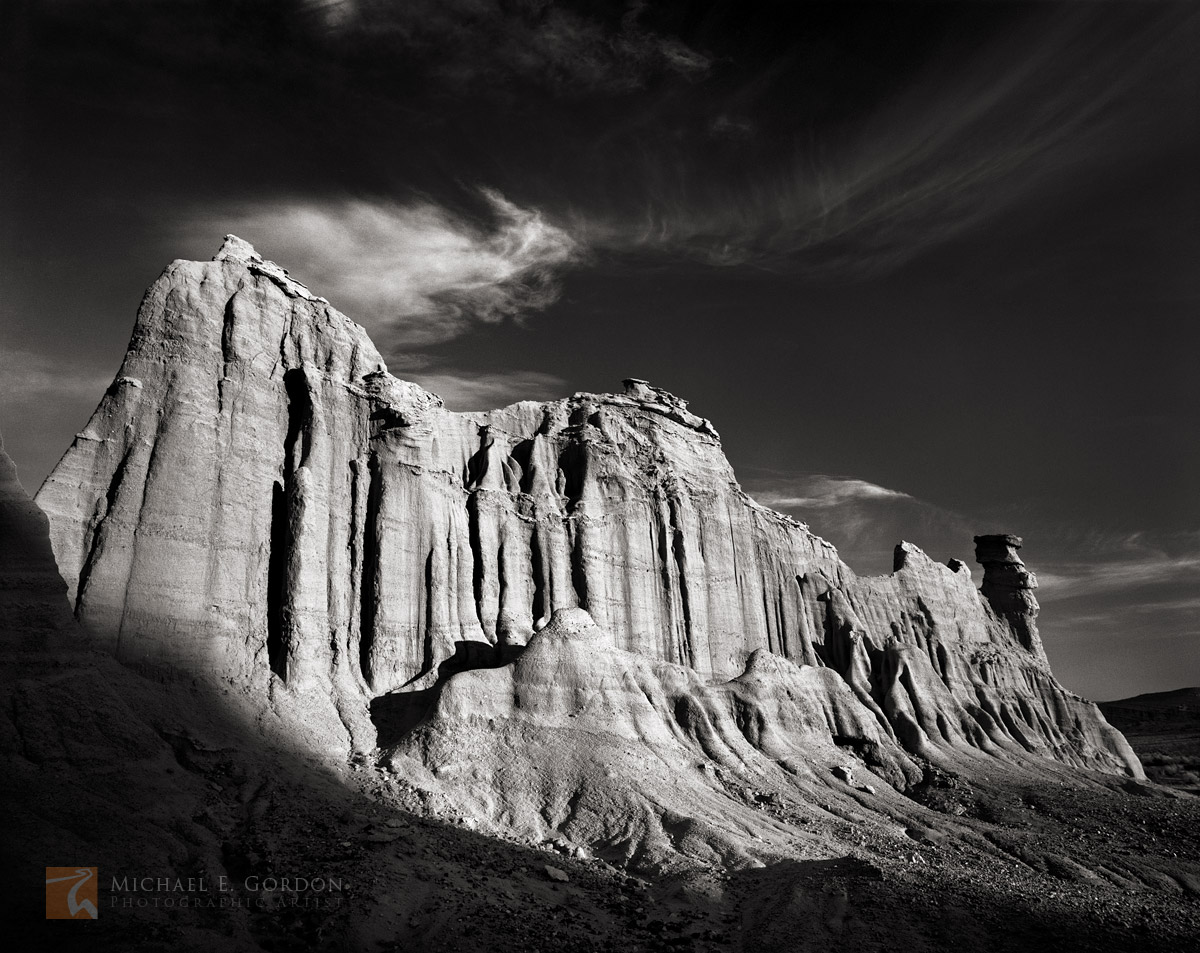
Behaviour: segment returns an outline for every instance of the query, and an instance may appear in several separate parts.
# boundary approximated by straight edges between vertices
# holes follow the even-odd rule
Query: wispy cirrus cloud
[[[103,373],[85,366],[67,366],[50,355],[0,344],[0,417],[21,413],[48,400],[63,401],[84,400],[96,404],[112,380],[112,373]]]
[[[522,400],[544,400],[568,396],[568,384],[564,379],[554,374],[532,371],[494,372],[472,372],[447,368],[428,371],[418,370],[402,372],[404,377],[441,396],[449,409],[463,411],[495,409]]]
[[[762,469],[747,471],[744,487],[756,501],[808,523],[813,531],[834,543],[845,561],[857,571],[873,575],[892,571],[894,546],[904,539],[916,544],[936,559],[960,558],[970,562],[973,532],[979,532],[961,515],[898,490],[858,478],[817,473],[786,473]]]
[[[41,435],[54,427],[82,428],[112,380],[112,368],[101,369],[79,362],[68,362],[51,355],[0,343],[0,428],[10,455],[19,465],[23,485],[33,493],[62,452],[65,446],[46,446]]]
[[[1177,96],[1178,110],[1141,111],[1136,90],[1167,87],[1187,70],[1200,11],[1165,3],[1099,19],[1084,7],[1050,6],[1006,39],[981,52],[971,65],[942,63],[841,132],[815,142],[802,130],[773,128],[763,137],[754,124],[730,117],[778,94],[778,78],[767,74],[713,102],[713,114],[693,133],[675,131],[653,151],[635,152],[639,161],[628,187],[642,189],[634,215],[579,211],[575,230],[597,249],[662,253],[716,266],[739,265],[839,277],[889,272],[934,246],[971,232],[1051,186],[1071,187],[1078,172],[1125,160],[1141,147],[1147,129],[1187,119],[1192,107]],[[727,165],[717,177],[693,161],[702,139],[729,138]],[[653,136],[657,114],[649,113],[642,135]],[[1086,84],[1071,81],[1082,73],[1095,80]]]
[[[1200,602],[1200,532],[1183,530],[1174,532],[1119,532],[1054,525],[1033,517],[1031,525],[1011,525],[992,516],[973,518],[897,490],[856,478],[821,474],[781,474],[770,471],[752,471],[745,488],[759,502],[807,522],[814,531],[836,543],[851,566],[866,572],[889,572],[892,547],[903,538],[917,544],[932,555],[945,553],[973,562],[973,536],[990,532],[1010,531],[1023,536],[1027,544],[1023,555],[1039,580],[1038,598],[1043,604],[1117,598],[1133,609],[1150,606],[1186,611]]]
[[[1057,553],[1037,564],[1042,634],[1055,669],[1066,684],[1094,698],[1111,699],[1157,688],[1200,685],[1200,562],[1200,532],[1177,532],[1091,533],[1057,540]]]
[[[1119,593],[1127,597],[1140,592],[1143,606],[1155,605],[1163,608],[1186,609],[1200,605],[1196,599],[1178,594],[1180,589],[1200,594],[1200,532],[1088,534],[1074,543],[1059,543],[1055,557],[1037,572],[1042,590],[1040,597],[1043,602],[1104,598]]]
[[[678,39],[643,25],[646,2],[628,2],[619,16],[602,16],[599,8],[586,12],[554,0],[526,0],[508,4],[493,0],[418,0],[397,4],[374,3],[369,0],[307,0],[306,9],[334,35],[352,42],[379,35],[407,51],[435,81],[449,89],[467,91],[485,84],[518,80],[532,81],[565,95],[621,92],[638,88],[653,76],[662,74],[689,79],[699,78],[711,69],[711,57]]]
[[[315,290],[377,334],[377,343],[396,348],[423,347],[459,336],[475,324],[517,320],[552,303],[559,294],[558,271],[581,257],[581,248],[565,230],[551,223],[541,211],[520,207],[492,189],[478,190],[488,213],[487,221],[477,221],[428,200],[405,203],[350,198],[334,200],[293,199],[202,214],[188,222],[188,229],[217,233],[233,231],[251,241],[264,256],[284,263]]]
[[[800,477],[782,481],[773,490],[769,481],[754,495],[764,505],[780,509],[822,509],[859,501],[889,499],[887,500],[912,499],[908,494],[859,479],[818,474],[808,474]]]

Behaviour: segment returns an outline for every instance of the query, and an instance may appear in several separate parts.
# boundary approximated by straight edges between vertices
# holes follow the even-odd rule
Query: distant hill
[[[1140,758],[1149,779],[1187,793],[1200,795],[1200,687],[1189,687],[1163,692],[1147,693],[1121,700],[1099,703],[1100,708],[1111,725],[1123,733]]]
[[[1106,713],[1111,709],[1121,709],[1127,711],[1151,712],[1168,710],[1200,713],[1200,687],[1188,687],[1162,692],[1145,693],[1125,699],[1099,703],[1102,710]]]

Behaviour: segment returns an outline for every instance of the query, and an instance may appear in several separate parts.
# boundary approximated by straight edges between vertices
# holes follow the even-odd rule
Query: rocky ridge
[[[538,757],[529,740],[589,725],[589,737],[622,738],[729,769],[735,762],[822,776],[848,756],[890,790],[919,784],[926,764],[958,765],[982,756],[1019,764],[1042,758],[1140,776],[1138,759],[1093,706],[1054,681],[1037,633],[1033,578],[1017,555],[1017,536],[976,537],[985,586],[977,591],[964,564],[939,565],[910,543],[899,544],[892,575],[860,578],[803,524],[758,505],[741,490],[710,422],[690,412],[685,402],[643,381],[626,380],[624,394],[588,394],[477,413],[448,412],[439,397],[391,376],[364,330],[232,235],[212,262],[174,262],[146,293],[123,365],[96,412],[37,495],[75,615],[97,641],[125,662],[227,679],[299,723],[336,757],[383,747],[440,793],[504,827],[546,827],[530,812],[489,796],[498,779],[450,782],[452,735],[482,725],[475,749],[515,764]],[[596,789],[603,765],[594,757],[578,774]]]

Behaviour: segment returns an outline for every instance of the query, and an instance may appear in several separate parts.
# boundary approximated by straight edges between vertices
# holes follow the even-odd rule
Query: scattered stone
[[[361,836],[360,839],[366,842],[379,844],[390,843],[396,841],[400,835],[396,833],[384,832],[376,832],[367,834]]]
[[[906,828],[905,832],[907,836],[916,841],[933,845],[941,844],[947,839],[947,835],[939,831],[924,827],[913,826]]]

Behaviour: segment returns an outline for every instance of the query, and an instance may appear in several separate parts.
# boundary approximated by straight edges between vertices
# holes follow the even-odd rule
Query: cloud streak
[[[580,259],[581,249],[566,231],[550,223],[541,212],[516,205],[492,189],[479,190],[490,220],[482,224],[427,200],[405,204],[348,199],[331,201],[293,200],[233,210],[220,217],[205,213],[203,222],[190,221],[189,230],[234,231],[250,240],[267,257],[288,263],[289,269],[379,336],[382,342],[393,347],[424,347],[459,336],[474,325],[520,320],[552,303],[559,296],[558,270]]]
[[[792,128],[792,147],[779,150],[780,130],[768,138],[747,125],[733,124],[719,100],[701,132],[642,156],[641,204],[634,216],[580,215],[575,228],[593,246],[615,252],[650,251],[716,266],[741,265],[841,277],[888,272],[928,249],[969,232],[1054,184],[1070,189],[1073,173],[1137,153],[1149,128],[1187,118],[1187,108],[1139,112],[1137,90],[1163,86],[1165,77],[1185,75],[1198,12],[1166,4],[1148,11],[1141,4],[1136,16],[1094,17],[1090,9],[1052,9],[966,66],[941,65],[855,123],[851,132],[823,137],[818,144]],[[723,175],[713,176],[692,161],[700,137],[737,132]],[[750,79],[751,99],[779,94],[771,82]],[[724,98],[744,110],[744,95],[738,90]],[[1072,81],[1081,73],[1090,76],[1087,84]]]
[[[1095,600],[1119,595],[1130,603],[1131,611],[1150,611],[1147,607],[1170,608],[1177,611],[1195,610],[1199,605],[1193,593],[1200,591],[1200,533],[1190,532],[1159,534],[1136,532],[1128,534],[1093,535],[1084,543],[1043,563],[1037,574],[1043,591],[1039,592],[1040,600],[1047,603],[1079,599]],[[1081,551],[1090,557],[1081,560]]]
[[[18,462],[23,485],[33,493],[64,450],[64,445],[46,445],[43,435],[58,428],[70,433],[83,426],[113,378],[111,370],[105,372],[46,354],[0,344],[0,429],[11,457]]]
[[[83,367],[64,367],[62,362],[46,354],[0,345],[0,403],[6,417],[46,402],[90,401],[96,404],[112,380],[112,374],[104,374]]]
[[[786,481],[772,489],[769,483],[756,493],[757,500],[764,505],[779,509],[823,509],[860,501],[912,499],[908,494],[880,486],[863,480],[819,474],[809,474],[797,479]]]
[[[856,571],[866,574],[883,574],[892,570],[894,546],[902,540],[912,541],[936,559],[960,558],[970,563],[973,533],[978,531],[960,514],[917,498],[905,492],[857,478],[817,473],[809,474],[762,470],[750,471],[744,485],[748,493],[759,502],[808,523],[813,531],[835,543],[843,559]]]
[[[490,372],[475,373],[454,369],[440,369],[428,372],[420,370],[402,373],[404,377],[441,396],[449,409],[460,411],[492,410],[521,400],[544,400],[567,396],[568,384],[564,379],[552,374],[534,371]]]
[[[859,479],[821,474],[776,474],[762,470],[747,481],[747,491],[763,505],[774,507],[809,523],[813,530],[835,542],[846,561],[858,571],[876,573],[889,572],[892,547],[905,538],[941,559],[954,555],[973,565],[973,536],[987,532],[1012,531],[1024,536],[1028,545],[1023,555],[1039,580],[1038,598],[1042,604],[1113,602],[1122,613],[1197,612],[1200,587],[1200,533],[1183,531],[1173,533],[1080,531],[1051,525],[1011,526],[992,518],[972,518],[902,492]]]
[[[310,0],[306,9],[331,35],[354,44],[381,37],[400,47],[446,89],[464,92],[517,80],[534,82],[565,96],[624,92],[640,88],[658,74],[691,80],[704,76],[711,68],[711,58],[674,37],[643,26],[647,3],[629,2],[619,17],[588,15],[555,0],[529,0],[506,4],[491,0],[429,0],[397,4],[373,3],[368,0]]]
[[[1093,697],[1112,698],[1148,690],[1200,684],[1200,655],[1195,650],[1200,631],[1200,533],[1111,534],[1090,549],[1082,547],[1035,565],[1041,585],[1037,595],[1042,606],[1041,626],[1051,660],[1067,684]]]

